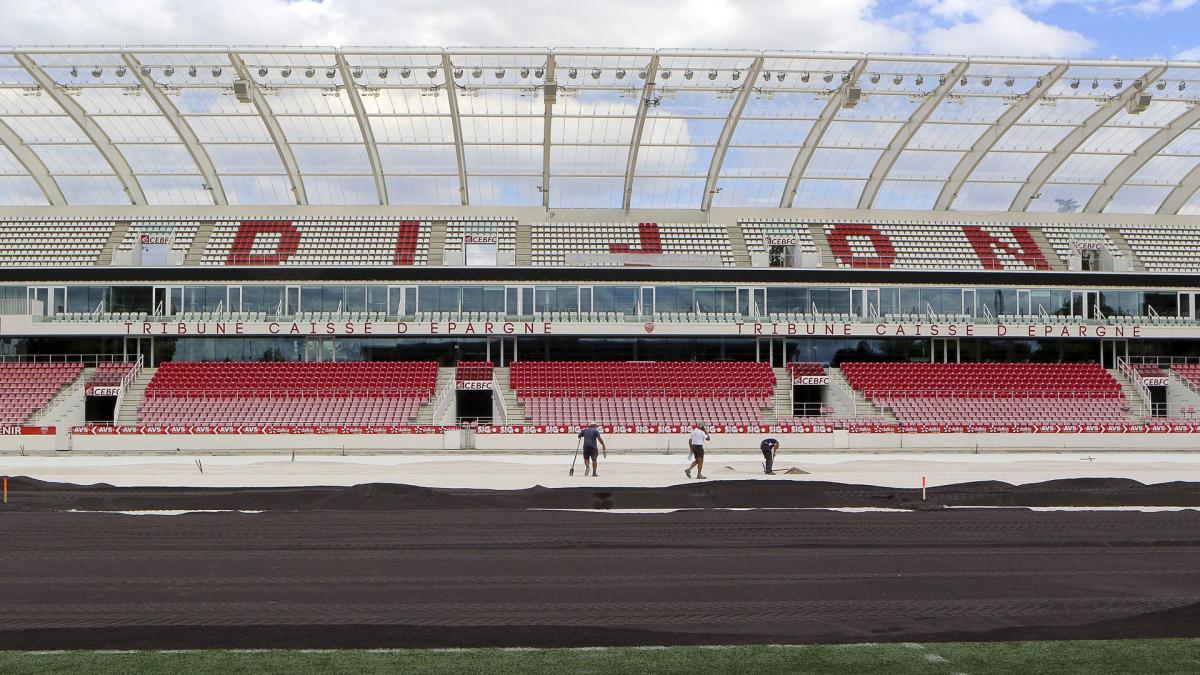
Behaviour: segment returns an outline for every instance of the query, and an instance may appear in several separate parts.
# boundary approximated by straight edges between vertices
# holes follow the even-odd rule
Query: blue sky
[[[564,0],[456,0],[452,3],[403,0],[125,0],[100,6],[93,0],[0,0],[0,43],[11,45],[47,44],[145,45],[149,44],[383,46],[673,47],[864,51],[1109,58],[1200,58],[1200,0],[654,0],[607,0],[593,3]]]

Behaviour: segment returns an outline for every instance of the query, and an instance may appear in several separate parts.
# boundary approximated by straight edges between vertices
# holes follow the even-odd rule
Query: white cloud
[[[11,44],[157,44],[430,45],[706,47],[814,50],[905,50],[914,46],[909,36],[875,15],[876,0],[795,0],[784,2],[765,0],[611,0],[605,3],[572,3],[561,0],[462,0],[452,3],[362,0],[207,0],[124,0],[99,7],[91,0],[0,0],[0,42]]]
[[[1083,34],[1033,19],[1007,2],[968,2],[964,0],[950,0],[937,3],[932,9],[938,15],[953,21],[950,25],[930,27],[921,38],[921,45],[933,53],[981,55],[1062,56],[1073,56],[1087,53],[1097,45]]]
[[[1198,46],[1193,48],[1181,51],[1175,54],[1173,58],[1177,60],[1196,61],[1200,61],[1200,46]]]

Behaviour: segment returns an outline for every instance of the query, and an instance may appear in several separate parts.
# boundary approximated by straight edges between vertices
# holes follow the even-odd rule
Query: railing
[[[1151,396],[1148,387],[1139,371],[1131,366],[1124,358],[1118,356],[1117,360],[1118,370],[1127,376],[1133,384],[1143,402],[1145,409],[1148,413],[1153,409]]]
[[[129,361],[128,357],[118,354],[19,354],[15,355],[0,355],[0,363],[69,363],[76,362],[83,363],[85,367],[94,367],[100,363]]]
[[[146,389],[144,399],[149,400],[161,398],[182,399],[257,399],[272,400],[359,398],[375,398],[405,400],[409,399],[421,402],[427,401],[434,392],[430,389],[379,387],[322,387],[302,386],[300,387],[274,387],[247,389],[227,388],[175,388],[153,387]]]
[[[437,394],[433,404],[433,410],[432,423],[438,424],[443,420],[448,412],[451,402],[454,401],[456,389],[456,382],[452,377],[442,388]]]
[[[830,391],[841,396],[848,403],[849,411],[849,416],[858,416],[858,410],[857,399],[853,389],[843,375],[829,371],[829,382],[833,386]]]
[[[1000,401],[1009,400],[1043,400],[1118,399],[1125,400],[1119,383],[1114,383],[1115,388],[1077,388],[1046,390],[1021,389],[993,390],[969,387],[935,387],[918,389],[900,388],[877,388],[855,389],[870,399],[882,398],[919,399],[926,398],[969,399],[984,399]]]
[[[494,424],[499,424],[503,425],[508,423],[509,414],[503,390],[496,377],[495,370],[493,370],[492,381],[493,400],[495,401],[494,410],[499,413],[498,419],[493,421]]]

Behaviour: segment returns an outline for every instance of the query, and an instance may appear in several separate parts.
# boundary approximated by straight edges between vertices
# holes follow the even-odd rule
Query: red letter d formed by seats
[[[291,221],[241,221],[226,261],[226,265],[269,266],[277,266],[289,259],[299,249],[300,234]],[[274,251],[269,253],[253,252],[256,240],[260,234],[278,234],[279,238]]]

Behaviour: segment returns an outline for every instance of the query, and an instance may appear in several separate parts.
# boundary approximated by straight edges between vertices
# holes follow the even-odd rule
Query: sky
[[[456,46],[706,48],[925,53],[1104,58],[1166,58],[1200,60],[1200,0],[652,0],[571,1],[567,0],[456,0],[450,3],[406,0],[127,0],[101,4],[93,0],[0,0],[0,43],[7,45],[187,45]]]

